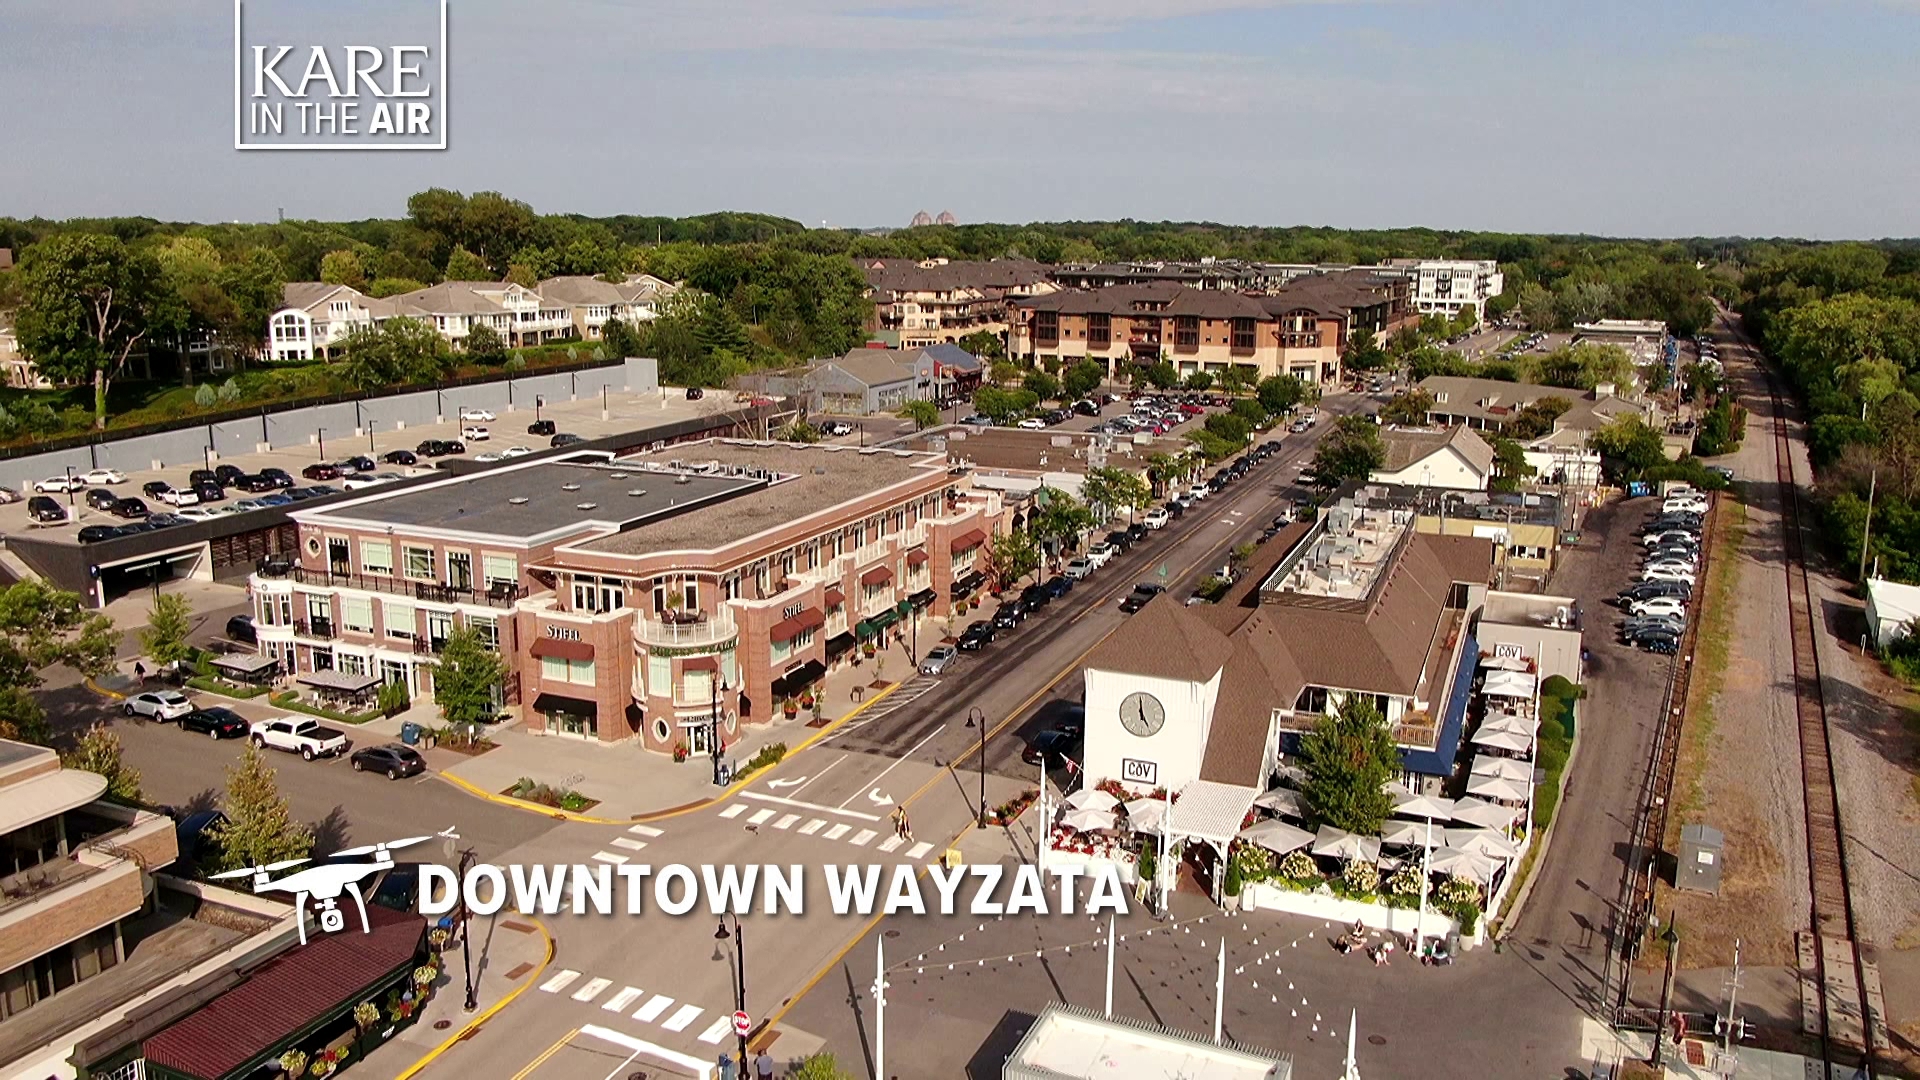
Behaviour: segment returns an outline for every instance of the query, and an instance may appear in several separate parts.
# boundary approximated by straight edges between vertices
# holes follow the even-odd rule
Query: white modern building
[[[1483,318],[1487,301],[1503,292],[1503,277],[1496,260],[1397,260],[1392,264],[1407,271],[1411,282],[1411,301],[1421,314],[1436,313],[1452,317],[1465,307],[1471,307],[1477,319]]]
[[[1920,616],[1920,587],[1869,576],[1865,583],[1865,612],[1869,642],[1875,650],[1882,650],[1907,636],[1915,618]]]
[[[1495,452],[1488,442],[1466,425],[1462,424],[1444,431],[1388,429],[1381,435],[1387,454],[1382,467],[1371,474],[1373,483],[1404,485],[1418,488],[1483,491],[1488,489],[1494,470]]]

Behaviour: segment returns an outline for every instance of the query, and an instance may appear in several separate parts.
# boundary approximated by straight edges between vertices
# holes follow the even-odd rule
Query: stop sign
[[[734,1031],[736,1035],[744,1037],[751,1032],[751,1021],[748,1013],[743,1010],[734,1012],[732,1018]]]

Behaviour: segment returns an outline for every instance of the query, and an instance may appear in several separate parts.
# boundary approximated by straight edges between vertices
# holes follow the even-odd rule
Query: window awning
[[[530,650],[532,656],[537,658],[552,657],[575,661],[591,661],[596,657],[593,645],[587,642],[550,638],[541,638],[535,640]]]
[[[845,603],[845,594],[838,588],[829,588],[824,591],[824,603],[829,609],[841,606]]]
[[[783,642],[790,641],[807,631],[823,626],[825,621],[824,614],[817,609],[808,608],[792,617],[775,624],[770,628],[769,637],[772,642]]]
[[[911,595],[908,599],[908,603],[915,608],[924,608],[930,606],[937,598],[937,592],[932,589],[925,589]]]
[[[862,574],[859,579],[862,585],[869,586],[879,586],[890,582],[893,576],[891,569],[883,565],[869,570]]]
[[[905,561],[909,567],[924,565],[931,559],[925,549],[917,548],[907,553]]]
[[[718,657],[711,655],[685,657],[682,661],[682,671],[709,671],[718,670]]]
[[[314,688],[347,694],[365,693],[382,682],[380,675],[358,675],[348,673],[332,668],[300,674],[297,681]]]
[[[819,662],[810,660],[773,680],[770,688],[775,698],[781,698],[795,694],[816,682],[825,674],[825,665]]]
[[[532,707],[536,712],[547,713],[563,713],[572,715],[597,717],[597,703],[591,700],[550,693],[541,693],[534,699]]]
[[[854,648],[856,641],[854,634],[850,633],[842,633],[828,639],[825,646],[826,655],[830,658],[844,654]]]
[[[405,978],[423,952],[425,925],[418,915],[369,904],[366,908],[369,932],[362,933],[357,925],[339,933],[321,935],[274,958],[250,973],[246,980],[142,1043],[141,1053],[148,1062],[180,1075],[207,1080],[253,1074],[297,1041],[325,1023],[338,1019],[360,1002],[381,997],[396,978]],[[358,912],[349,912],[349,923],[358,922]]]
[[[891,607],[858,624],[855,631],[861,635],[870,635],[885,629],[900,618],[900,613],[897,608]]]
[[[986,531],[976,528],[962,533],[954,537],[951,542],[950,550],[956,552],[968,550],[980,546],[986,539]]]

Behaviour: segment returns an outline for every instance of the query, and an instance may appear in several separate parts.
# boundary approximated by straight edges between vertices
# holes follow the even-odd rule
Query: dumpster
[[[404,744],[410,746],[415,746],[419,744],[422,728],[415,722],[404,722],[401,729],[401,739]]]

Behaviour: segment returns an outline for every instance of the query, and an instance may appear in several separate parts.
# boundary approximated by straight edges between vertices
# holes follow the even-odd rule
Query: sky
[[[1632,236],[1795,236],[1821,239],[1920,236],[1920,0],[520,0],[449,0],[446,151],[235,151],[233,9],[228,0],[0,0],[0,217],[145,215],[166,220],[348,219],[403,216],[407,195],[428,187],[502,191],[547,213],[687,215],[718,210],[758,211],[836,227],[905,226],[916,211],[951,211],[961,222],[1135,219],[1372,228],[1400,226]],[[374,43],[405,38],[398,0],[246,0],[295,5],[348,38]]]

